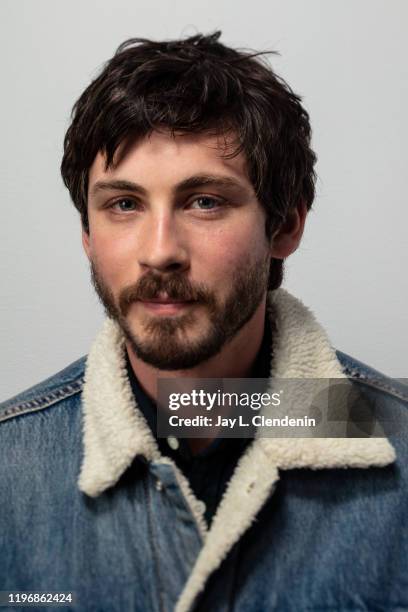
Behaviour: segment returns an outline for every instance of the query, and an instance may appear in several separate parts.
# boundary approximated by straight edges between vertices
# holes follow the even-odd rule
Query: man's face
[[[122,162],[116,168],[105,171],[103,155],[99,152],[90,170],[88,196],[89,235],[83,232],[84,247],[90,260],[94,286],[108,314],[118,322],[137,357],[160,370],[182,370],[191,368],[217,354],[228,340],[237,334],[264,304],[269,272],[270,250],[265,232],[265,213],[258,201],[246,172],[243,153],[231,159],[223,159],[225,141],[205,134],[172,136],[166,132],[155,132],[132,147]]]

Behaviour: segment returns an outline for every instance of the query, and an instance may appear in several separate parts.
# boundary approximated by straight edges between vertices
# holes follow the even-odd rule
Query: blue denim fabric
[[[200,532],[177,482],[172,466],[148,462],[138,456],[116,485],[93,499],[78,490],[77,481],[82,458],[81,399],[85,362],[83,357],[61,372],[0,406],[0,590],[75,591],[78,604],[67,609],[101,612],[165,612],[173,610],[203,543]],[[391,429],[389,437],[397,452],[397,462],[387,467],[363,469],[283,470],[275,489],[252,524],[207,582],[204,591],[190,610],[197,612],[403,611],[408,609],[408,439]],[[347,375],[365,392],[383,414],[391,415],[407,429],[408,389],[338,350],[337,355]]]

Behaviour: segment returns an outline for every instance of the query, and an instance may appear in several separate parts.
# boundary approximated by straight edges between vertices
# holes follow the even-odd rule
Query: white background
[[[63,140],[73,103],[124,39],[137,36],[165,39],[222,29],[222,41],[231,46],[278,50],[282,56],[270,58],[273,66],[303,98],[314,130],[313,145],[318,155],[318,192],[301,247],[286,263],[287,274],[284,286],[310,307],[327,330],[334,346],[395,377],[408,376],[407,359],[407,197],[406,192],[408,125],[407,33],[408,3],[404,0],[270,0],[199,2],[195,0],[148,2],[133,0],[109,1],[2,0],[0,4],[1,132],[0,173],[1,187],[1,382],[1,400],[54,373],[87,352],[104,316],[90,283],[88,265],[81,248],[79,219],[59,174]]]

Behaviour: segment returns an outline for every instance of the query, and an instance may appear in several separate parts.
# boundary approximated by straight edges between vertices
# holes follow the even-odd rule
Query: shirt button
[[[179,443],[178,439],[173,436],[169,436],[168,438],[167,436],[167,442],[170,448],[174,450],[177,450],[179,447]]]
[[[203,501],[199,500],[198,501],[197,505],[200,512],[204,514],[206,510],[206,505]]]

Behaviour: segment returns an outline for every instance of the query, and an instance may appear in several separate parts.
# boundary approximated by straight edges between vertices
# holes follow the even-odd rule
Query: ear
[[[272,236],[271,251],[271,257],[278,259],[284,259],[294,252],[298,247],[303,234],[307,212],[307,207],[304,201],[302,199],[296,207],[289,212],[285,220]]]
[[[86,254],[89,260],[90,260],[90,254],[91,250],[90,243],[90,238],[89,234],[82,225],[82,244]]]

